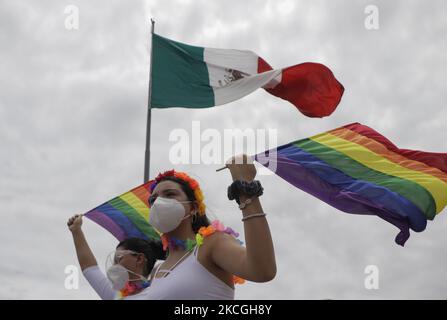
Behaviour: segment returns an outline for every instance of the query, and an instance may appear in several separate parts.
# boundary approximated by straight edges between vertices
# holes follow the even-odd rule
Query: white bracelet
[[[248,219],[256,217],[262,217],[266,216],[266,213],[260,213],[258,214],[254,214],[246,216],[241,219],[242,221],[246,221]]]

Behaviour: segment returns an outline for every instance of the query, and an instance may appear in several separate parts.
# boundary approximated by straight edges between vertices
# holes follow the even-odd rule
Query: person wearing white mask
[[[228,200],[236,200],[241,211],[245,234],[245,248],[237,238],[238,234],[231,228],[225,228],[221,222],[217,220],[210,222],[207,216],[202,192],[198,183],[185,173],[171,170],[159,174],[152,185],[149,200],[149,223],[162,234],[161,238],[166,260],[159,263],[153,268],[152,257],[164,258],[164,254],[156,253],[146,255],[146,268],[137,250],[116,252],[114,256],[122,259],[116,259],[114,264],[108,268],[108,280],[97,268],[89,272],[89,267],[96,266],[96,261],[88,246],[82,233],[71,227],[81,267],[90,283],[102,298],[112,298],[113,287],[120,288],[125,283],[139,282],[147,286],[120,298],[158,300],[205,300],[209,299],[232,300],[235,296],[235,284],[240,284],[247,280],[255,282],[268,282],[276,276],[276,264],[273,243],[267,221],[258,197],[264,193],[259,181],[255,180],[256,170],[244,154],[241,158],[233,158],[225,165],[230,171],[233,182],[227,189]],[[129,247],[118,247],[118,249],[129,250]],[[146,278],[148,270],[151,274]]]
[[[242,213],[245,235],[245,247],[236,239],[238,235],[230,228],[226,228],[217,220],[210,222],[206,216],[203,195],[197,182],[185,173],[172,170],[159,174],[151,188],[149,222],[156,229],[162,233],[163,248],[167,251],[167,260],[155,266],[150,276],[151,284],[145,291],[145,299],[192,300],[204,300],[208,299],[231,300],[235,295],[235,283],[243,283],[244,279],[255,282],[268,282],[276,276],[276,265],[273,244],[265,214],[258,199],[263,192],[260,182],[255,180],[256,170],[253,164],[248,162],[247,156],[244,155],[238,158],[233,157],[225,166],[230,169],[233,182],[227,189],[228,198],[237,202]]]
[[[103,300],[122,299],[145,299],[144,294],[145,289],[150,285],[148,276],[152,269],[156,260],[161,260],[165,259],[165,254],[162,249],[162,245],[160,241],[150,240],[152,241],[136,238],[128,238],[120,242],[117,246],[115,250],[108,255],[106,262],[107,277],[102,273],[82,231],[82,215],[75,215],[68,220],[67,224],[72,234],[76,250],[79,263],[84,276],[92,287]]]

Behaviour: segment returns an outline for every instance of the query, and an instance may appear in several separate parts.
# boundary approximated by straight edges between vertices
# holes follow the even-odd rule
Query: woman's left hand
[[[247,182],[253,181],[256,175],[256,169],[253,163],[252,159],[245,154],[234,156],[227,160],[226,165],[229,169],[231,173],[233,181],[238,180],[249,181]]]

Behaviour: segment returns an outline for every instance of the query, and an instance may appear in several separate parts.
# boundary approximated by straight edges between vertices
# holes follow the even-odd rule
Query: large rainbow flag
[[[106,202],[84,214],[84,216],[97,223],[110,232],[120,241],[130,237],[136,237],[146,239],[159,239],[160,235],[149,223],[149,209],[148,200],[150,193],[150,186],[153,181],[149,181],[125,193]]]
[[[255,155],[254,159],[270,169],[277,167],[274,172],[293,185],[324,201],[334,207],[347,213],[376,215],[396,226],[400,231],[395,240],[402,247],[410,235],[409,229],[419,232],[426,228],[427,220],[433,220],[435,216],[443,210],[447,203],[447,153],[435,153],[404,149],[400,149],[386,138],[371,128],[359,123],[353,123],[348,125],[304,139],[292,142],[267,152]]]

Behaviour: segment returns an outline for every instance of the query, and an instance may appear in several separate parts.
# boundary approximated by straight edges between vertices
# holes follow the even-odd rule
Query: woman
[[[156,266],[151,274],[151,286],[145,290],[145,298],[153,299],[234,299],[234,283],[240,283],[242,279],[258,282],[268,282],[276,276],[276,267],[273,244],[266,218],[258,197],[263,193],[259,181],[254,181],[256,170],[252,163],[247,163],[247,157],[244,155],[233,159],[226,165],[230,170],[234,182],[228,189],[229,198],[237,201],[242,211],[242,220],[244,224],[246,247],[241,246],[239,241],[233,237],[234,233],[230,228],[224,228],[218,220],[211,223],[206,216],[202,193],[197,182],[184,173],[176,172],[172,170],[159,175],[156,179],[149,200],[151,225],[162,233],[164,249],[168,251],[166,260]]]
[[[103,274],[98,267],[96,259],[91,250],[86,240],[81,228],[82,224],[82,215],[75,215],[68,220],[67,224],[72,234],[76,250],[79,263],[82,271],[87,280],[100,297],[105,300],[109,300],[118,298],[127,299],[144,299],[143,293],[149,285],[147,278],[153,268],[154,264],[157,259],[165,259],[165,253],[163,252],[161,242],[149,241],[137,238],[129,238],[124,240],[119,243],[115,251],[108,255],[108,278]]]
[[[202,193],[199,184],[185,173],[172,170],[159,174],[152,185],[151,194],[148,201],[150,208],[149,221],[152,226],[162,233],[163,250],[167,251],[166,261],[159,263],[152,271],[149,278],[150,286],[139,292],[135,298],[152,300],[163,299],[173,300],[212,299],[229,300],[234,299],[234,283],[243,283],[243,279],[258,282],[268,282],[276,276],[276,265],[272,240],[267,221],[258,197],[263,193],[259,181],[254,180],[257,171],[252,163],[247,164],[247,158],[244,154],[242,157],[233,158],[226,165],[230,170],[234,182],[228,189],[229,200],[236,200],[242,212],[242,220],[244,224],[246,247],[241,246],[240,241],[234,238],[238,236],[231,228],[226,228],[218,221],[210,222],[206,216]],[[79,247],[89,250],[81,234],[74,239],[80,243]],[[96,265],[96,261],[84,262],[84,265]],[[105,283],[106,279],[103,275],[101,283]],[[141,269],[134,273],[141,274]],[[100,277],[98,270],[95,277]],[[90,281],[94,287],[99,288]],[[86,255],[92,257],[91,253]]]

